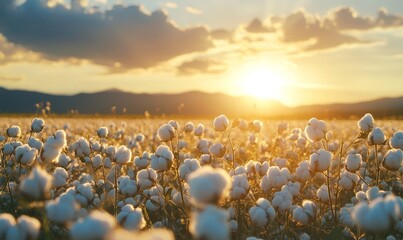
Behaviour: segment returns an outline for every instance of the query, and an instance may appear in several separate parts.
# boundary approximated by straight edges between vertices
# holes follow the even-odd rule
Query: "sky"
[[[167,1],[145,0],[0,0],[0,86],[11,89],[20,89],[68,95],[84,92],[94,92],[112,88],[139,93],[177,93],[191,91],[218,92],[234,95],[246,95],[257,98],[272,98],[290,106],[364,101],[385,97],[403,96],[403,1],[391,0],[376,1],[348,0],[232,0],[228,1],[210,0],[173,0]]]

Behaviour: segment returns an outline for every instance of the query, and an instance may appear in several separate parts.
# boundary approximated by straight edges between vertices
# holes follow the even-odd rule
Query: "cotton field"
[[[213,119],[194,120],[93,118],[0,118],[0,154],[1,160],[0,191],[0,239],[14,240],[37,239],[198,239],[209,240],[242,239],[403,239],[403,125],[402,121],[374,119],[370,113],[357,120],[322,120],[314,118],[296,121],[270,121],[230,119],[222,114]]]

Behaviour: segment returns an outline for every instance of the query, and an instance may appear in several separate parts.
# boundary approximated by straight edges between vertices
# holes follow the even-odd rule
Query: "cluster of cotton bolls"
[[[283,121],[279,122],[241,119],[229,119],[225,114],[209,120],[196,120],[136,119],[123,121],[116,119],[93,119],[86,121],[78,119],[31,118],[0,119],[0,239],[36,239],[40,238],[79,239],[306,239],[359,239],[403,239],[403,233],[403,134],[401,121],[378,121],[369,113],[357,121],[326,121],[314,118],[307,121]]]

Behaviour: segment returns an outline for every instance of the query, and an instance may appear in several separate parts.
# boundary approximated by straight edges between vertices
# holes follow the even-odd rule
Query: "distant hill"
[[[271,100],[258,100],[254,98],[245,96],[236,97],[218,93],[207,93],[195,91],[177,94],[141,94],[125,92],[118,89],[112,89],[95,93],[82,93],[70,96],[66,95],[55,95],[23,90],[8,90],[4,88],[0,88],[0,113],[32,113],[36,112],[35,103],[50,101],[52,105],[52,112],[62,114],[68,113],[73,109],[85,114],[110,114],[112,106],[116,106],[116,113],[121,113],[124,107],[127,114],[143,115],[146,110],[152,115],[159,115],[163,114],[172,115],[179,114],[195,116],[212,116],[220,114],[243,117],[253,115],[257,116],[280,117],[294,118],[301,117],[340,117],[345,118],[351,116],[361,116],[367,112],[371,112],[378,117],[382,117],[403,116],[403,97],[395,98],[388,98],[359,103],[347,104],[337,104],[304,106],[292,108],[287,107],[277,101]]]

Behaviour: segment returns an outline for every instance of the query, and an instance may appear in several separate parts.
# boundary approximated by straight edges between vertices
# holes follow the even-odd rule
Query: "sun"
[[[285,81],[280,73],[269,67],[269,66],[259,64],[255,65],[245,66],[241,71],[239,78],[239,84],[241,94],[253,96],[258,98],[267,99],[277,99],[277,100],[282,98]]]

